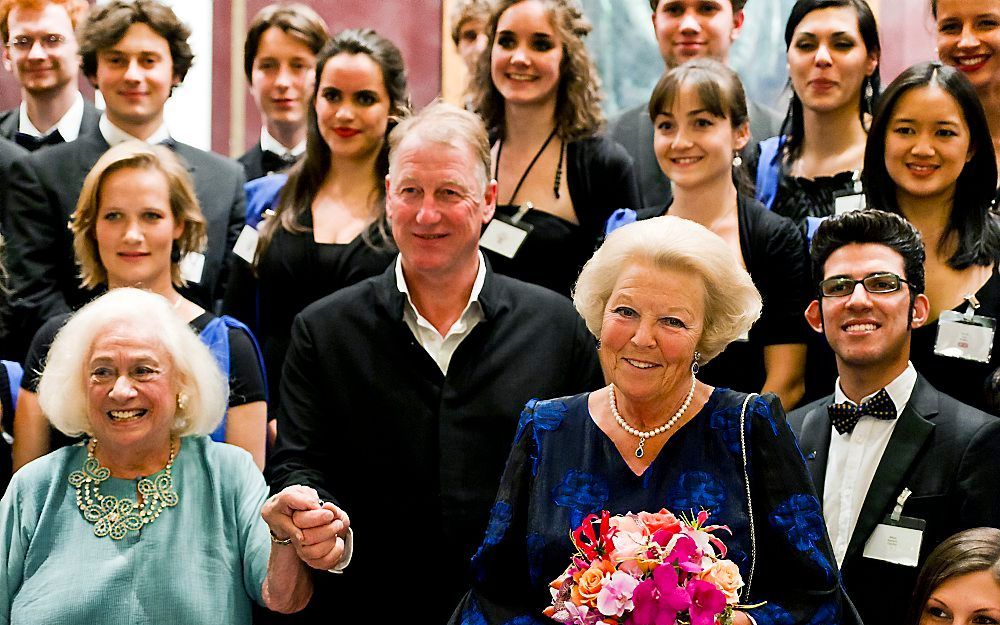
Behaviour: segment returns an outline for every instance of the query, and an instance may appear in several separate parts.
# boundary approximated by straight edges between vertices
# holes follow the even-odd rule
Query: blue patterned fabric
[[[540,611],[550,604],[549,583],[564,571],[572,553],[570,534],[586,515],[606,508],[613,514],[668,509],[677,514],[710,510],[712,523],[729,525],[733,535],[724,537],[731,558],[749,577],[751,544],[739,425],[744,394],[717,388],[701,411],[671,437],[641,477],[627,466],[620,452],[589,415],[587,394],[555,400],[530,402],[521,417],[520,433],[509,458],[485,541],[475,556],[476,586],[456,612],[453,623],[471,622],[463,614],[476,606],[491,625],[502,625],[522,616],[544,622]],[[745,603],[768,602],[764,607],[750,611],[759,625],[836,622],[840,615],[841,595],[839,580],[830,567],[832,556],[817,500],[806,468],[776,398],[768,396],[750,404],[745,435],[749,458],[757,468],[751,475],[757,557],[751,596],[741,598]]]

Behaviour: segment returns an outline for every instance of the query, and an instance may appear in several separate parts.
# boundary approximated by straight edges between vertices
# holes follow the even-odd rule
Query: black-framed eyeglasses
[[[824,280],[819,283],[820,294],[824,297],[839,297],[851,295],[855,291],[856,285],[860,283],[868,293],[877,294],[891,293],[900,290],[902,283],[910,284],[908,281],[891,272],[872,274],[860,280],[856,280],[848,277],[835,277]]]
[[[66,40],[65,36],[58,34],[48,34],[37,38],[26,36],[13,37],[8,43],[7,46],[21,52],[27,52],[31,50],[37,40],[43,48],[50,50],[60,47]]]

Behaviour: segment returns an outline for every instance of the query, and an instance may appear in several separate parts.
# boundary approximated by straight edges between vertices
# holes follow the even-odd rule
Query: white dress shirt
[[[109,120],[106,114],[102,114],[99,123],[99,129],[102,135],[111,148],[126,141],[141,140],[118,127]],[[170,135],[165,124],[161,124],[161,126],[145,140],[145,143],[152,145],[162,143],[170,138]]]
[[[19,122],[18,131],[31,136],[39,138],[47,136],[57,129],[65,143],[77,140],[82,122],[85,108],[83,96],[78,90],[72,105],[54,126],[44,133],[37,129],[29,119],[27,103],[22,101],[19,108]]]
[[[452,356],[459,345],[471,332],[478,323],[483,320],[484,314],[478,299],[484,284],[486,271],[485,261],[481,250],[478,254],[478,272],[467,304],[463,312],[443,337],[432,324],[418,311],[414,305],[406,283],[401,264],[401,257],[397,257],[395,268],[396,281],[398,290],[406,295],[406,305],[404,309],[404,320],[416,339],[437,364],[441,371],[446,375]]]
[[[887,420],[866,416],[861,418],[851,433],[840,434],[831,426],[831,439],[824,486],[823,509],[828,531],[839,567],[842,564],[870,486],[898,419],[910,398],[917,376],[912,363],[908,363],[907,368],[895,379],[884,387],[896,407],[897,419]],[[834,398],[835,403],[854,402],[848,399],[842,390],[838,378],[835,389]],[[862,399],[862,403],[873,397],[874,393]]]
[[[290,149],[282,144],[269,133],[265,126],[261,128],[260,143],[262,150],[271,152],[283,157],[291,156],[296,158],[305,152],[306,146],[306,140],[304,139],[298,144]]]

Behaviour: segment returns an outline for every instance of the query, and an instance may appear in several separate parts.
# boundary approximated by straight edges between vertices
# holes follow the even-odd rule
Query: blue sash
[[[759,143],[760,152],[756,180],[756,199],[766,206],[769,210],[773,210],[773,205],[778,191],[780,175],[780,169],[779,154],[785,143],[785,136],[774,136]]]
[[[261,350],[254,335],[246,325],[234,318],[227,315],[222,315],[211,320],[199,334],[199,338],[210,350],[224,376],[228,382],[230,375],[230,350],[228,334],[229,328],[239,329],[246,333],[254,347],[261,369],[265,391],[267,387],[266,380],[266,374]],[[223,418],[219,425],[211,435],[212,440],[219,442],[225,442],[225,437],[227,416],[223,414]]]

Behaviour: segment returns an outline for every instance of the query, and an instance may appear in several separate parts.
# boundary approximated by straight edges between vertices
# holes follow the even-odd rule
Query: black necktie
[[[882,389],[870,399],[859,406],[849,402],[828,405],[828,412],[832,424],[840,434],[851,433],[862,416],[869,416],[883,420],[891,420],[897,417],[895,405],[886,390]]]
[[[45,146],[54,145],[65,142],[58,130],[55,130],[44,137],[38,137],[22,132],[17,132],[14,139],[17,144],[26,149],[33,152]]]
[[[270,173],[282,171],[293,164],[297,161],[297,157],[290,154],[280,155],[269,150],[263,150],[262,161],[262,167],[265,173]]]

